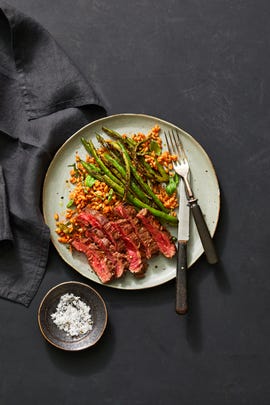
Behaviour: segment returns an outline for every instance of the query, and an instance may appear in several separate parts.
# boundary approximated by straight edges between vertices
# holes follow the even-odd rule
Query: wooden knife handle
[[[194,201],[190,202],[190,208],[194,218],[200,238],[205,252],[208,263],[213,264],[217,263],[218,262],[218,258],[216,250],[212,239],[207,226],[203,215],[199,205],[195,199]]]
[[[178,241],[177,263],[176,284],[176,312],[179,314],[183,314],[187,313],[188,309],[187,296],[187,241]]]

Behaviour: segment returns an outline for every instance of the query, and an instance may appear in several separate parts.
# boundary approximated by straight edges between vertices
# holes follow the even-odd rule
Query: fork
[[[172,130],[164,133],[168,148],[170,154],[176,155],[178,159],[173,164],[176,173],[180,175],[184,181],[185,185],[188,202],[195,221],[196,226],[203,246],[208,263],[213,264],[218,263],[218,258],[214,244],[207,226],[203,215],[197,199],[194,195],[188,179],[190,171],[189,165],[185,151],[179,135],[177,132]]]

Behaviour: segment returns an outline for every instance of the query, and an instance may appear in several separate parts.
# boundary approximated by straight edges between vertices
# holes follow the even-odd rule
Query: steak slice
[[[153,238],[156,242],[158,246],[159,250],[165,257],[170,258],[174,256],[176,252],[175,244],[171,241],[171,236],[167,230],[154,218],[152,214],[151,214],[145,209],[140,210],[137,216],[141,221],[150,233]]]
[[[104,225],[108,222],[108,219],[98,211],[90,209],[85,209],[85,210],[81,212],[77,215],[76,220],[84,225],[88,226],[90,225],[99,229],[102,229]]]
[[[118,252],[125,254],[126,252],[126,246],[125,242],[121,236],[120,232],[118,230],[114,225],[114,222],[112,221],[108,221],[104,226],[103,228],[104,232],[107,236],[110,241]]]
[[[131,206],[127,206],[122,204],[118,204],[114,210],[121,218],[125,218],[130,224],[132,228],[139,240],[141,245],[140,251],[145,255],[146,259],[150,259],[153,255],[158,253],[159,249],[155,239],[153,239],[150,233],[147,229],[139,220],[137,216],[137,211]]]
[[[113,246],[115,251],[122,252],[126,251],[124,242],[121,238],[121,236],[115,228],[115,227],[111,226],[111,222],[103,215],[99,211],[87,209],[79,214],[78,213],[77,220],[78,222],[90,228],[93,227],[103,232]]]
[[[94,210],[86,209],[77,216],[77,221],[88,227],[87,228],[87,232],[91,231],[93,227],[101,231],[109,241],[113,248],[113,252],[117,252],[120,254],[125,255],[126,261],[124,269],[121,269],[121,265],[117,270],[117,274],[120,276],[122,270],[126,269],[128,262],[128,268],[133,274],[142,274],[145,265],[142,261],[141,255],[138,246],[138,239],[137,241],[130,235],[131,227],[126,220],[125,224],[117,225],[117,221],[110,221],[103,215],[99,212]],[[123,225],[125,230],[120,227]],[[98,243],[96,238],[95,243]]]
[[[126,256],[129,263],[129,271],[137,275],[143,275],[146,268],[146,264],[143,260],[139,248],[139,243],[136,235],[132,232],[132,228],[129,223],[125,220],[118,220],[116,221],[110,221],[111,227],[117,231],[120,236],[122,241],[124,241],[126,252]]]
[[[98,276],[102,283],[107,283],[113,279],[114,275],[114,264],[107,258],[105,253],[101,250],[93,243],[87,239],[83,240],[85,241],[79,240],[74,240],[70,243],[76,250],[85,254],[89,263],[91,267],[94,271],[97,276]]]
[[[128,266],[128,262],[126,258],[122,253],[118,252],[106,236],[102,231],[94,227],[86,232],[86,236],[90,238],[94,242],[98,248],[102,250],[106,256],[114,265],[115,278],[120,278]]]

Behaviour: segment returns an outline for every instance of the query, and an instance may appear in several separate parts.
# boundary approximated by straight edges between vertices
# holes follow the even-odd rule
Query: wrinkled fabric
[[[81,127],[87,123],[105,115],[103,103],[92,88],[46,30],[30,18],[0,0],[0,87],[1,91],[0,110],[0,297],[28,306],[35,295],[45,272],[48,255],[50,232],[43,219],[41,208],[41,193],[44,177],[49,164],[55,153],[65,140]]]

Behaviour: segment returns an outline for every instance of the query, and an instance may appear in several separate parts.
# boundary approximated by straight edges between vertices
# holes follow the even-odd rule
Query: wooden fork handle
[[[188,312],[187,293],[187,241],[178,241],[177,260],[176,286],[176,313],[183,315]]]
[[[216,250],[212,239],[207,226],[203,215],[199,205],[195,199],[192,201],[190,201],[190,208],[194,218],[200,238],[205,252],[208,263],[213,264],[217,263],[218,262],[218,258]]]

